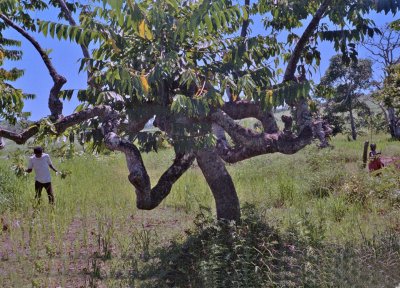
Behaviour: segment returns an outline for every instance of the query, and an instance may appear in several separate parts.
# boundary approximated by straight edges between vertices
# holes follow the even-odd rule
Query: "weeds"
[[[156,237],[157,236],[154,231],[147,229],[142,225],[142,229],[138,230],[132,234],[133,239],[133,243],[136,247],[136,249],[140,251],[140,258],[144,261],[148,261],[150,257],[150,248],[154,241],[154,237]]]
[[[393,287],[399,283],[399,238],[400,232],[399,209],[400,178],[397,170],[387,168],[377,177],[359,169],[359,161],[363,138],[358,142],[338,141],[335,149],[319,150],[310,147],[292,156],[272,155],[254,158],[228,167],[235,182],[241,202],[249,201],[256,206],[244,206],[242,223],[238,225],[214,221],[213,209],[206,211],[201,206],[213,207],[213,200],[208,187],[197,168],[193,168],[177,182],[166,201],[153,211],[137,211],[135,207],[135,194],[128,181],[123,157],[113,154],[96,157],[84,154],[79,157],[54,159],[59,169],[73,172],[64,179],[53,177],[56,206],[51,210],[45,203],[33,209],[33,175],[17,178],[12,169],[12,160],[0,160],[0,213],[8,229],[0,232],[0,287],[78,287],[82,286],[117,287],[365,287],[378,286]],[[159,177],[171,162],[173,151],[165,148],[155,157],[152,153],[143,155],[151,177]],[[379,145],[394,155],[400,154],[399,145],[381,140]],[[189,230],[188,224],[200,213]]]
[[[278,232],[264,223],[252,206],[248,206],[243,211],[244,217],[241,224],[237,225],[230,223],[214,221],[211,217],[200,215],[197,220],[195,229],[189,233],[187,241],[182,244],[174,243],[164,251],[160,251],[161,259],[158,274],[163,275],[153,287],[367,287],[371,287],[371,283],[378,283],[386,287],[397,284],[400,280],[398,272],[400,268],[400,238],[398,234],[383,234],[374,236],[372,242],[366,242],[356,245],[348,243],[340,244],[327,242],[318,235],[323,235],[324,223],[313,224],[305,213],[303,227],[307,227],[307,231],[300,231],[296,229],[283,233]]]

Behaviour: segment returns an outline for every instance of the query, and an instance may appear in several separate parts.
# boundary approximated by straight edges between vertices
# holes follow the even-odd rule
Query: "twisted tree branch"
[[[259,155],[279,152],[285,154],[293,154],[310,144],[313,138],[313,131],[311,126],[306,126],[298,136],[294,135],[291,130],[291,117],[285,116],[283,120],[285,123],[285,130],[274,133],[257,133],[249,129],[243,127],[237,123],[223,111],[217,111],[211,115],[212,121],[223,128],[237,144],[236,147],[232,148],[225,145],[220,140],[217,144],[217,149],[219,156],[227,162],[233,163]]]
[[[88,108],[79,112],[74,113],[70,115],[60,119],[54,123],[54,127],[57,133],[59,134],[63,132],[68,128],[87,120],[97,116],[100,117],[104,117],[112,113],[110,106],[101,105],[92,108]],[[19,144],[23,144],[29,139],[38,133],[40,125],[40,121],[37,121],[32,125],[28,128],[20,132],[14,132],[0,127],[0,136],[11,140]]]
[[[4,22],[6,24],[11,27],[19,33],[31,43],[35,48],[38,52],[48,70],[50,75],[53,80],[53,85],[50,91],[48,104],[51,112],[51,118],[56,121],[62,114],[63,104],[58,97],[58,95],[63,85],[67,82],[66,78],[59,74],[58,74],[51,61],[48,55],[45,51],[40,45],[32,36],[6,16],[0,12],[0,17]]]
[[[295,80],[295,76],[296,68],[298,62],[301,56],[302,51],[303,51],[305,46],[315,31],[324,15],[332,1],[333,0],[325,0],[320,6],[297,43],[290,58],[284,75],[283,82],[289,81],[291,80]]]
[[[137,207],[140,209],[151,210],[158,206],[162,201],[170,192],[173,185],[180,177],[191,165],[195,158],[194,153],[177,154],[172,164],[163,174],[156,185],[152,189],[151,187],[150,178],[144,165],[140,152],[136,146],[132,143],[119,137],[115,132],[118,125],[118,121],[115,114],[102,124],[105,134],[105,143],[107,148],[125,153],[125,155],[129,173],[128,179],[135,188],[137,199]]]
[[[65,15],[67,20],[71,26],[77,26],[77,24],[73,17],[72,16],[71,12],[68,8],[64,0],[56,0],[59,4],[61,8],[61,9]],[[88,49],[85,45],[81,44],[80,46],[84,57],[86,58],[90,58],[90,55]]]
[[[257,119],[261,122],[265,132],[270,133],[275,133],[279,130],[274,116],[272,112],[267,112],[262,110],[258,104],[245,101],[239,101],[235,102],[231,102],[225,103],[221,109],[228,115],[233,119],[238,120],[252,117]]]

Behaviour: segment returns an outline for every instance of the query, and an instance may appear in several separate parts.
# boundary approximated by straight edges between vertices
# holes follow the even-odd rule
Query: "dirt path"
[[[43,235],[49,231],[29,231],[30,224],[28,219],[10,221],[9,219],[5,219],[9,228],[5,231],[0,232],[0,287],[69,287],[73,288],[82,287],[108,287],[108,283],[113,282],[129,281],[127,275],[132,268],[125,264],[135,257],[146,257],[145,254],[157,247],[168,244],[171,238],[183,233],[193,221],[192,217],[182,211],[168,208],[159,208],[154,211],[140,211],[133,215],[128,214],[118,219],[112,219],[102,222],[92,215],[84,218],[78,214],[73,217],[59,240],[53,235]],[[34,244],[30,243],[34,237],[38,238]],[[116,262],[119,268],[115,271]]]

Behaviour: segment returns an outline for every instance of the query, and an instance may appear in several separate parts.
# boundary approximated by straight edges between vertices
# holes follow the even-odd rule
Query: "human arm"
[[[50,158],[47,154],[46,157],[47,155],[47,161],[49,166],[54,172],[58,173],[58,170],[54,167]]]
[[[33,164],[32,159],[29,159],[28,166],[26,170],[25,171],[25,172],[30,173],[31,173],[33,168]]]
[[[49,164],[49,166],[54,172],[58,173],[58,170],[51,164]]]

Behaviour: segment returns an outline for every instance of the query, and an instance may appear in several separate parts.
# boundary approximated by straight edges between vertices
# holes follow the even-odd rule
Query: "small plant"
[[[366,178],[359,175],[352,175],[346,179],[345,180],[341,188],[342,192],[343,193],[345,197],[347,202],[351,203],[355,203],[359,204],[363,206],[367,206],[366,205],[371,196],[370,190],[368,186],[368,179],[364,179]]]
[[[37,271],[39,273],[43,273],[46,269],[44,261],[39,259],[34,262],[34,267],[36,272]]]
[[[43,282],[39,279],[32,279],[31,284],[32,288],[39,288],[43,287]]]
[[[97,241],[98,247],[98,251],[96,252],[97,256],[101,258],[103,260],[107,260],[111,259],[112,251],[112,241],[114,230],[113,224],[112,222],[108,222],[104,224],[101,220],[100,222],[99,220],[98,225]]]
[[[52,258],[56,256],[57,252],[55,244],[52,243],[52,242],[48,242],[45,244],[45,248],[46,254],[49,258]]]
[[[133,241],[135,246],[139,248],[140,254],[140,258],[144,261],[148,261],[150,257],[150,248],[155,236],[156,236],[154,231],[147,229],[142,224],[142,229],[133,233]]]
[[[9,158],[11,159],[12,169],[17,177],[21,177],[26,176],[25,169],[25,156],[24,152],[20,149],[17,149],[17,150],[11,153],[10,152]]]
[[[71,175],[73,173],[69,170],[62,170],[58,173],[61,173],[59,174],[62,180],[63,179],[64,179]]]
[[[88,260],[87,264],[87,268],[84,269],[84,271],[87,276],[86,281],[87,287],[94,288],[98,287],[97,284],[98,280],[102,279],[100,263],[101,260],[96,257],[90,257]]]
[[[340,197],[334,197],[332,200],[330,207],[332,215],[332,217],[336,222],[340,222],[344,217],[346,214],[348,210],[348,205],[343,197],[339,196]]]
[[[309,211],[305,210],[301,215],[301,219],[299,223],[297,223],[299,234],[304,237],[305,241],[309,243],[313,246],[318,246],[322,245],[323,241],[325,238],[326,230],[325,219],[320,217],[316,222],[312,215]]]
[[[283,176],[279,177],[278,182],[278,191],[279,195],[277,200],[278,202],[278,206],[281,206],[286,204],[290,204],[293,202],[295,193],[295,187],[293,179],[288,175]]]

